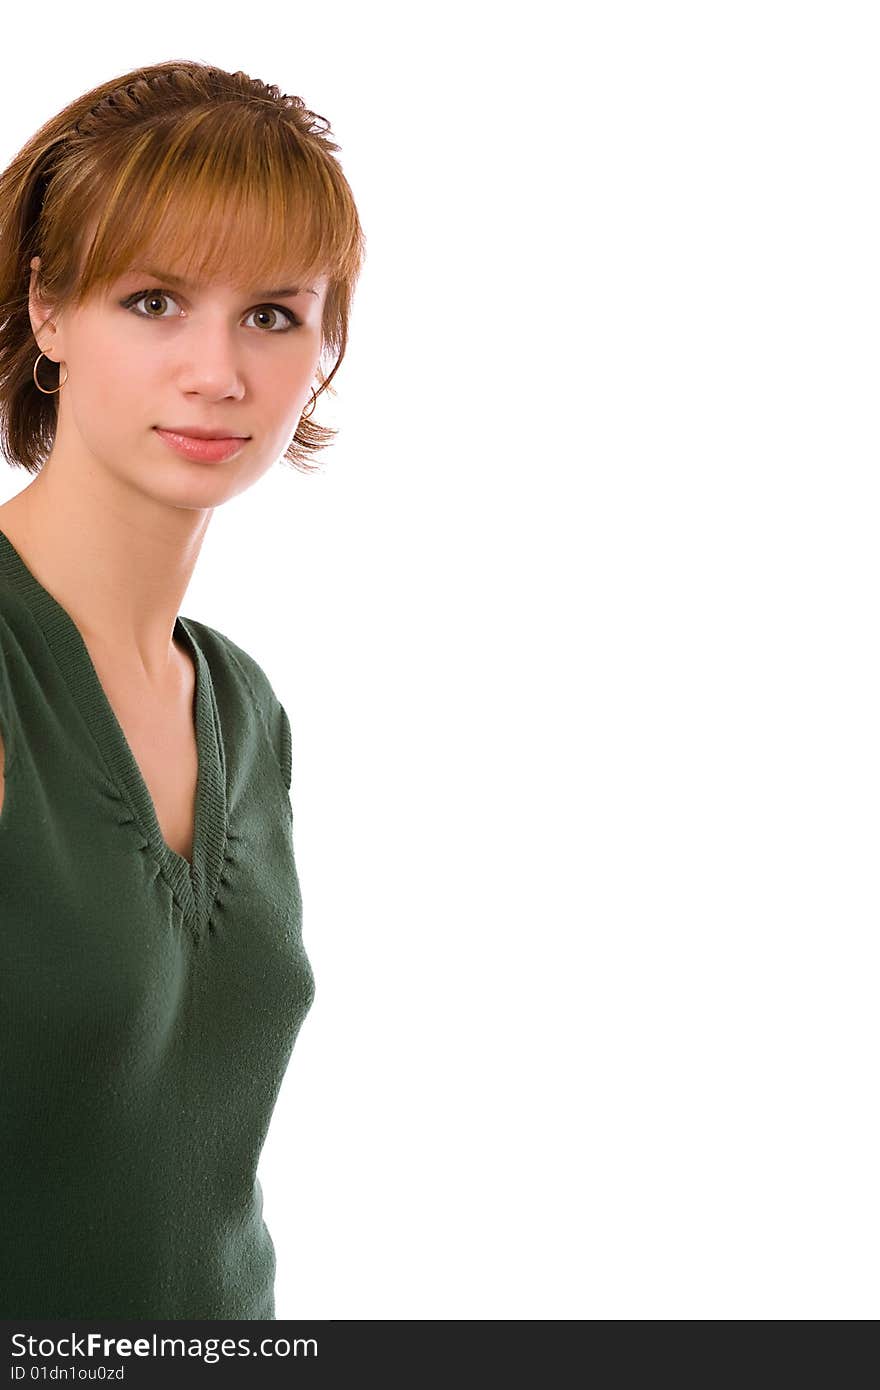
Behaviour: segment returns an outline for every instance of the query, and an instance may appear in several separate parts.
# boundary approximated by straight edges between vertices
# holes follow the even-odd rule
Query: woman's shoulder
[[[227,634],[201,621],[184,617],[183,621],[208,662],[215,685],[226,686],[231,682],[237,687],[242,708],[255,712],[264,726],[277,758],[286,787],[290,787],[292,753],[290,724],[286,710],[264,668],[255,657]]]
[[[15,673],[28,663],[32,634],[33,618],[24,600],[2,580],[0,574],[0,815],[2,811],[5,792],[6,769],[10,766],[14,744],[13,713],[17,699],[26,699],[28,693],[16,690]]]
[[[4,651],[8,651],[10,642],[16,642],[20,645],[27,640],[26,634],[38,630],[33,614],[26,601],[12,586],[6,582],[0,572],[0,659]]]
[[[5,734],[6,720],[8,716],[8,697],[6,691],[4,647],[5,649],[5,624],[2,607],[0,602],[0,815],[2,813],[5,791],[5,767],[6,759]],[[0,595],[2,595],[2,586],[0,586]]]
[[[235,674],[244,681],[261,704],[275,698],[272,684],[260,663],[244,648],[227,634],[202,621],[182,616],[182,620],[211,666],[213,674],[225,670]]]

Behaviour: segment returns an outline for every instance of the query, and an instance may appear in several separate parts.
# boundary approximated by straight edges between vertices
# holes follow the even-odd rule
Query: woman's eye
[[[274,321],[278,322],[281,315],[288,325],[280,330],[288,332],[290,328],[301,326],[301,321],[289,310],[281,306],[265,305],[252,310],[248,316],[255,314],[266,316],[274,316]]]
[[[132,308],[144,300],[154,305],[157,301],[169,300],[173,303],[175,302],[171,296],[164,291],[158,290],[151,290],[132,295],[123,301],[124,308]],[[138,316],[149,317],[166,317],[163,314],[143,313]]]
[[[291,311],[282,306],[272,305],[262,305],[249,312],[248,316],[263,315],[263,326],[269,320],[269,332],[286,332],[295,327],[302,327],[302,322]],[[176,300],[166,290],[154,289],[133,294],[123,301],[123,307],[131,309],[145,301],[152,306],[166,302],[176,304]],[[170,317],[166,314],[142,311],[138,308],[136,316],[160,318]]]

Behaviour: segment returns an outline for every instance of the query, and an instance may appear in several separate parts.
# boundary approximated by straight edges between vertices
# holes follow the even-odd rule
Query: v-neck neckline
[[[85,642],[72,617],[31,572],[7,535],[0,529],[0,571],[27,602],[41,628],[73,698],[102,753],[115,786],[121,792],[149,848],[192,926],[202,928],[210,915],[223,865],[228,825],[224,751],[211,672],[190,623],[178,614],[172,636],[185,644],[195,663],[193,706],[198,763],[192,856],[191,861],[172,849],[164,839],[150,791],[103,686]]]

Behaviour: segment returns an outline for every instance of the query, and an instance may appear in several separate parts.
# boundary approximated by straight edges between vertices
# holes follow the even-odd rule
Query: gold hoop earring
[[[47,354],[41,351],[34,364],[33,372],[33,376],[35,384],[40,391],[45,394],[53,394],[60,390],[67,381],[69,373],[65,377],[63,381],[59,381],[59,385],[55,388],[43,388],[40,384],[37,378],[37,370],[40,359]]]
[[[310,419],[316,404],[317,397],[313,388],[312,390],[312,398],[311,407],[306,414],[304,410],[301,419]]]

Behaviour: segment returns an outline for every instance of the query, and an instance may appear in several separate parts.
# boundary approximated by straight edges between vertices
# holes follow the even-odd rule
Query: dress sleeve
[[[274,702],[276,709],[275,725],[276,737],[275,744],[278,758],[285,786],[289,791],[291,787],[292,761],[292,740],[290,724],[287,713],[283,705],[274,696]]]

